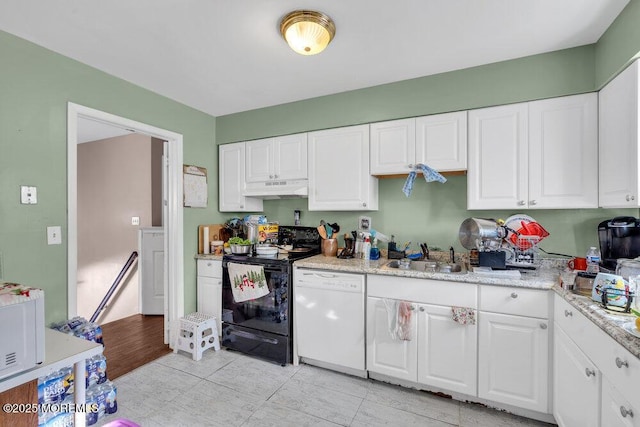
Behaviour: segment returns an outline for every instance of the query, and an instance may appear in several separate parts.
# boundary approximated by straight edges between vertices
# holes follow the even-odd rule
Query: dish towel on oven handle
[[[412,306],[409,302],[390,299],[383,299],[384,304],[387,312],[388,327],[391,338],[395,340],[411,341],[411,326]]]
[[[452,306],[452,320],[460,324],[465,325],[476,325],[476,316],[475,309],[471,308],[463,307],[458,307]]]
[[[236,303],[242,302],[259,298],[269,294],[269,291],[263,267],[259,266],[233,263],[229,262],[227,265],[229,278],[231,286],[233,298]]]
[[[444,183],[448,180],[434,169],[424,164],[420,163],[410,172],[407,178],[403,187],[403,191],[407,198],[409,197],[413,189],[414,182],[417,174],[416,169],[420,169],[422,172],[426,183],[436,181]]]

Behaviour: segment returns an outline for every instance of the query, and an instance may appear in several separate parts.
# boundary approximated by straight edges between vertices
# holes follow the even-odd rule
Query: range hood
[[[304,198],[308,197],[308,180],[276,180],[274,181],[258,182],[246,184],[242,195],[246,197],[251,197],[265,199],[300,198]]]

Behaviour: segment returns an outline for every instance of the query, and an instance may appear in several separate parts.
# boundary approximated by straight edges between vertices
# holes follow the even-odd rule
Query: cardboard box
[[[278,238],[278,233],[279,227],[278,223],[269,223],[265,224],[258,224],[258,243],[270,243],[277,244]]]

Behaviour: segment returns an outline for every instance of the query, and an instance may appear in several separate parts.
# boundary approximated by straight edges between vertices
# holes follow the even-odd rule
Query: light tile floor
[[[218,352],[207,350],[200,361],[194,362],[188,353],[168,354],[115,380],[118,394],[118,412],[103,419],[99,426],[122,417],[145,426],[258,426],[262,427],[277,426],[367,426],[478,426],[483,427],[550,426],[544,423],[471,404],[463,403],[424,392],[342,374],[308,365],[283,367],[222,349]]]

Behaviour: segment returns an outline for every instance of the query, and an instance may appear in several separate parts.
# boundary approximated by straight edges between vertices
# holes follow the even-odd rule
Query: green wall
[[[631,62],[632,58],[637,57],[640,51],[640,0],[631,0],[623,12],[617,18],[603,35],[597,43],[595,52],[596,56],[596,87],[599,89],[607,83],[614,76],[625,68]]]
[[[184,163],[207,167],[215,177],[217,153],[215,146],[215,118],[42,48],[6,33],[0,32],[0,178],[0,258],[3,269],[1,279],[42,288],[45,292],[47,323],[67,318],[67,128],[67,101],[73,102],[182,134],[184,138]],[[197,243],[196,238],[197,224],[219,222],[220,215],[217,211],[217,184],[210,185],[210,209],[184,209],[185,257],[185,310],[195,310],[195,263],[193,257]],[[19,187],[26,184],[38,187],[38,205],[23,205],[19,204]],[[46,226],[62,225],[63,244],[48,246],[46,242]],[[101,238],[98,230],[95,239]]]
[[[475,108],[564,95],[594,91],[594,45],[560,51],[404,81],[251,111],[218,117],[216,139],[218,143],[224,143],[342,126]]]
[[[640,0],[633,0],[597,44],[543,54],[436,75],[220,117],[217,122],[216,139],[218,144],[334,127],[453,111],[595,91],[600,89],[612,75],[621,70],[640,49]],[[398,241],[425,241],[431,245],[447,248],[452,245],[459,250],[458,232],[461,222],[468,217],[505,218],[519,211],[467,211],[466,206],[466,176],[451,176],[446,184],[428,183],[418,179],[410,199],[401,192],[404,179],[382,179],[379,183],[380,210],[373,212],[307,212],[307,199],[265,201],[265,213],[269,219],[287,224],[293,223],[293,209],[302,209],[303,225],[316,225],[320,220],[337,221],[347,230],[355,229],[359,214],[372,217],[373,227],[387,234],[395,234]],[[540,246],[546,251],[577,255],[585,253],[589,246],[597,243],[597,225],[600,221],[619,215],[638,216],[638,209],[590,209],[570,210],[528,210],[524,212],[540,222],[551,234]]]

